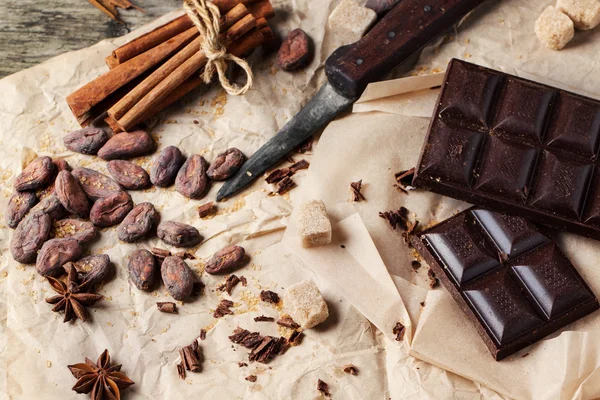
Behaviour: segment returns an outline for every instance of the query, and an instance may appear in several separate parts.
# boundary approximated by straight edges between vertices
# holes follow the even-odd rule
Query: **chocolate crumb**
[[[264,290],[260,292],[260,299],[265,302],[276,304],[279,302],[279,298],[278,294],[272,291],[268,290],[264,291]]]
[[[231,275],[226,279],[225,283],[222,284],[217,287],[217,291],[221,291],[225,290],[228,294],[229,295],[231,295],[233,290],[237,284],[241,281],[236,275]]]
[[[257,376],[255,375],[250,375],[245,378],[245,380],[246,380],[250,382],[256,382],[257,380]]]
[[[438,286],[439,282],[438,278],[436,277],[434,272],[432,271],[434,270],[429,269],[427,274],[430,280],[430,288],[432,289]]]
[[[165,313],[169,313],[176,314],[177,312],[177,308],[175,303],[171,302],[156,302],[158,310]]]
[[[520,357],[524,358],[526,357],[531,353],[528,352],[524,354]]]
[[[286,193],[292,189],[297,186],[296,185],[295,183],[290,177],[286,177],[280,181],[278,185],[277,194],[282,195]]]
[[[299,328],[299,324],[298,324],[289,316],[284,316],[280,318],[279,318],[276,323],[281,326],[283,326],[291,329],[295,329]]]
[[[240,276],[240,280],[242,284],[242,286],[246,287],[247,285],[247,280],[244,276]]]
[[[207,334],[206,330],[202,329],[200,331],[199,339],[202,340],[202,341],[206,339],[206,334]]]
[[[357,375],[358,373],[358,369],[352,364],[347,364],[342,367],[344,372],[353,375]]]
[[[415,169],[414,167],[410,169],[399,172],[394,174],[397,183],[393,186],[398,190],[403,193],[408,194],[408,191],[415,189],[411,185],[415,173]]]
[[[398,226],[403,230],[408,230],[408,210],[404,207],[400,207],[400,209],[396,211],[380,212],[379,215],[382,218],[387,220],[389,224],[395,231]]]
[[[398,322],[397,322],[392,331],[393,334],[396,335],[395,341],[402,341],[405,333],[405,327],[402,323]]]
[[[198,212],[200,218],[205,218],[216,213],[216,208],[213,202],[210,202],[200,206],[197,208]]]
[[[243,367],[247,367],[248,365],[247,363],[243,362],[239,361],[241,362],[238,362],[238,367],[242,368]]]
[[[312,147],[314,138],[315,137],[311,136],[299,145],[297,149],[297,152],[303,154],[307,152],[312,150]]]
[[[357,202],[361,201],[366,200],[364,196],[361,192],[362,184],[362,180],[358,180],[360,181],[350,183],[350,188],[352,196],[352,201]]]
[[[262,315],[254,318],[254,321],[257,322],[273,322],[276,320],[272,317],[269,317]]]
[[[290,345],[295,346],[299,345],[301,342],[304,335],[302,330],[295,330],[290,336],[287,340]]]
[[[327,397],[331,397],[331,393],[330,395],[329,390],[328,384],[323,381],[320,378],[317,383],[317,390]]]
[[[213,317],[218,318],[220,318],[226,315],[234,314],[233,313],[233,311],[229,309],[234,305],[232,301],[224,299],[219,304],[213,314]]]
[[[425,301],[421,302],[420,303],[421,307],[424,307],[425,305]]]
[[[421,263],[419,261],[415,260],[414,259],[411,263],[411,265],[412,269],[416,271],[417,270],[421,267]]]

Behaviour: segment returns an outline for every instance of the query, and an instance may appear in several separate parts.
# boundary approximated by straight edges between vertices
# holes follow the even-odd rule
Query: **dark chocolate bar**
[[[475,326],[495,359],[499,361],[599,308],[598,300],[570,262],[555,243],[537,226],[526,218],[498,213],[475,207],[460,213],[412,238],[411,242],[427,262],[442,283]]]
[[[451,60],[414,178],[412,185],[498,211],[524,216],[551,227],[600,239],[600,160],[598,156],[600,133],[600,101],[458,60]]]

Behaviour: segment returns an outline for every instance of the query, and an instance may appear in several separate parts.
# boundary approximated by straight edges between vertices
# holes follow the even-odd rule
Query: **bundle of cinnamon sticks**
[[[201,40],[198,30],[187,15],[183,15],[151,31],[116,49],[105,61],[111,70],[82,87],[67,97],[67,103],[83,128],[102,116],[115,133],[130,130],[204,83],[199,75],[208,60],[200,49]],[[211,0],[221,11],[220,27],[221,31],[220,38],[229,53],[239,57],[275,37],[266,20],[274,16],[274,9],[268,0]]]

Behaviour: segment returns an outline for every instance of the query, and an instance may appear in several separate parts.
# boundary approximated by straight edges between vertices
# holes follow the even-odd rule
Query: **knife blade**
[[[325,64],[327,81],[310,101],[272,138],[244,163],[237,173],[222,186],[217,195],[217,202],[225,199],[244,188],[306,139],[325,126],[356,101],[369,83],[382,79],[397,66],[405,62],[432,40],[451,27],[484,0],[401,0],[361,39],[356,43],[338,48],[330,55]]]

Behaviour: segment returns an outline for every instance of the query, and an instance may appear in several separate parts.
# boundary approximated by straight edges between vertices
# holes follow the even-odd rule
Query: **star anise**
[[[101,300],[103,296],[98,294],[85,292],[89,289],[79,285],[76,268],[70,268],[66,283],[58,279],[49,276],[47,278],[52,288],[58,295],[46,299],[46,303],[54,304],[52,311],[56,312],[64,310],[64,322],[79,318],[83,322],[87,321],[88,313],[84,306],[90,306]]]
[[[73,375],[78,380],[72,389],[77,393],[90,394],[91,400],[121,400],[120,391],[134,384],[134,382],[121,372],[121,364],[110,366],[110,356],[108,350],[105,350],[100,356],[96,363],[86,357],[85,362],[67,366]]]

